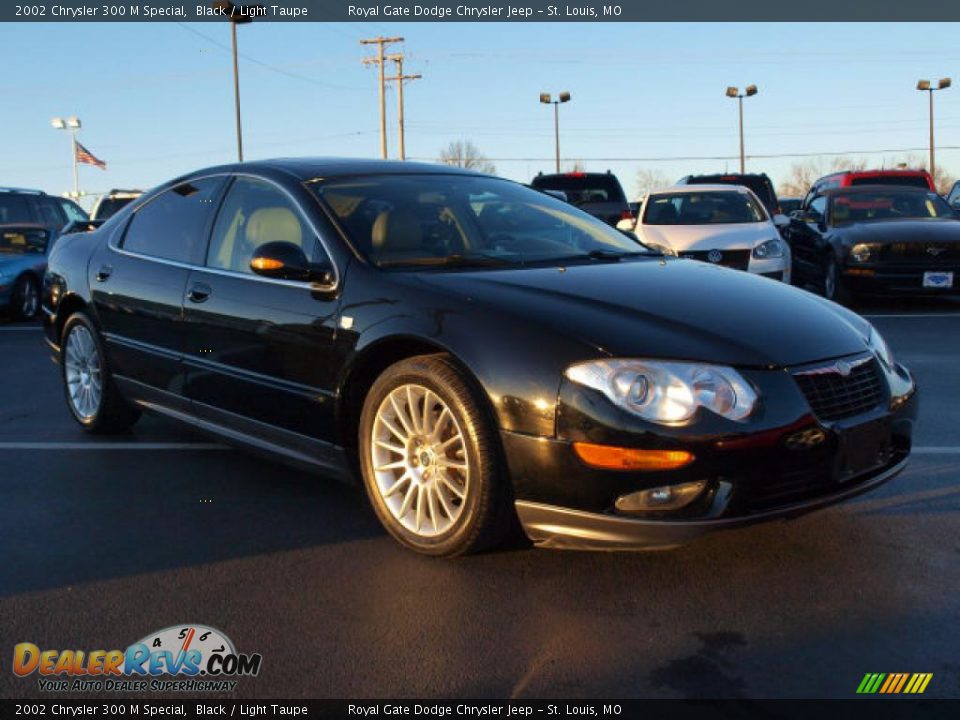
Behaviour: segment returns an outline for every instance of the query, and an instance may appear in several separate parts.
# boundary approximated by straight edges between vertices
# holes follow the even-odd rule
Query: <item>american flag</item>
[[[96,157],[80,143],[75,141],[75,157],[77,162],[94,165],[103,170],[106,170],[106,163]]]

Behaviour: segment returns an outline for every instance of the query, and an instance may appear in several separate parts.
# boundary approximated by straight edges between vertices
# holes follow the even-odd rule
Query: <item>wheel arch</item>
[[[61,342],[63,333],[64,326],[69,317],[80,311],[84,311],[93,323],[96,325],[96,321],[88,309],[88,304],[82,297],[75,293],[70,293],[66,297],[62,298],[57,307],[56,320],[56,337],[58,342]]]
[[[376,379],[388,367],[402,360],[417,356],[442,354],[447,356],[452,364],[460,371],[465,381],[471,388],[482,404],[481,409],[496,428],[496,415],[491,399],[479,379],[462,359],[451,349],[436,341],[413,335],[399,335],[382,338],[371,343],[358,352],[340,384],[340,400],[337,415],[337,428],[338,444],[347,449],[352,458],[356,458],[357,431],[364,400],[368,391]]]

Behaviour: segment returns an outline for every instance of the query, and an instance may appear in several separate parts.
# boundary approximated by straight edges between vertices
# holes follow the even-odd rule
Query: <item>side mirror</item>
[[[801,218],[805,223],[822,225],[824,220],[823,215],[816,211],[807,209],[809,210],[804,211]]]
[[[267,242],[258,247],[250,261],[250,268],[255,274],[270,278],[327,284],[332,284],[334,276],[330,268],[325,265],[315,265],[310,263],[302,249],[293,243],[282,241]]]
[[[780,227],[784,227],[789,225],[791,221],[789,217],[783,214],[775,214],[772,219],[775,226]]]

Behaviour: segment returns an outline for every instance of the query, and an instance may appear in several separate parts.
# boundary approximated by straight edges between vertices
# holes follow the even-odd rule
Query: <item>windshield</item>
[[[43,255],[46,251],[48,240],[48,233],[42,229],[20,229],[0,232],[0,254],[10,255],[32,254]]]
[[[358,250],[377,266],[522,265],[557,261],[606,259],[649,253],[642,245],[598,220],[553,197],[512,182],[493,178],[437,174],[365,176],[314,182],[308,185],[332,211]]]
[[[834,195],[831,208],[831,224],[835,226],[856,223],[903,219],[925,219],[955,216],[944,200],[934,192],[916,192],[891,190]]]
[[[758,202],[747,192],[732,191],[716,191],[651,194],[644,206],[643,225],[702,225],[756,223],[767,221],[767,215]]]

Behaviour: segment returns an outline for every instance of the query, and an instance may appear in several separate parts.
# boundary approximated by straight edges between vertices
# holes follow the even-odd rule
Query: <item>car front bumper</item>
[[[850,291],[865,294],[894,294],[939,295],[960,293],[960,264],[948,266],[930,266],[902,265],[891,263],[879,263],[871,265],[846,266],[843,271],[843,279]],[[924,272],[953,272],[953,287],[923,287]]]
[[[789,374],[781,371],[745,372],[764,398],[772,398],[749,427],[733,434],[716,415],[687,428],[641,428],[612,405],[569,383],[561,387],[557,437],[546,438],[501,431],[501,436],[514,491],[517,514],[528,536],[537,546],[584,549],[657,549],[677,546],[705,533],[800,515],[876,488],[902,471],[909,457],[918,404],[915,382],[906,370],[898,366],[900,397],[885,395],[879,407],[843,421],[822,422],[815,417]],[[697,458],[691,464],[675,470],[645,471],[604,470],[586,465],[574,451],[577,442],[643,449],[687,450]],[[617,501],[644,490],[676,486],[701,481],[706,489],[690,504],[671,511],[624,512]],[[847,462],[858,447],[869,447],[860,431],[882,427],[883,450],[872,454],[870,462],[852,468]],[[818,439],[810,446],[796,441],[810,433]]]
[[[807,500],[785,505],[771,510],[738,516],[723,516],[731,500],[731,488],[722,483],[713,497],[706,519],[646,519],[608,513],[594,513],[529,501],[516,501],[515,507],[524,532],[539,547],[559,549],[604,550],[653,550],[675,548],[707,533],[746,526],[771,520],[793,518],[856,496],[876,488],[899,474],[907,465],[907,456],[902,456],[890,465],[846,484],[841,490]]]

